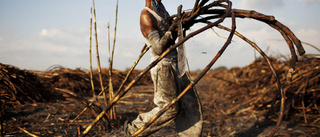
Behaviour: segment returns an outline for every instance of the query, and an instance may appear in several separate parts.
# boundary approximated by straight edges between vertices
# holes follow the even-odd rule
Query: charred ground
[[[8,136],[31,136],[27,133],[39,136],[77,136],[95,117],[94,111],[87,111],[76,120],[72,121],[86,106],[93,98],[90,81],[89,72],[81,69],[69,69],[58,66],[54,66],[46,71],[38,71],[22,70],[11,65],[0,64],[1,117],[2,131],[3,135]],[[210,71],[206,75],[196,86],[198,92],[202,102],[204,117],[204,123],[203,136],[267,136],[273,129],[278,118],[280,103],[280,93],[277,87],[276,81],[264,60],[259,59],[245,67]],[[320,102],[319,97],[320,86],[319,82],[320,72],[320,60],[313,58],[301,58],[297,64],[290,84],[287,78],[288,62],[282,62],[276,59],[272,59],[272,61],[281,81],[283,88],[286,93],[285,116],[279,131],[276,136],[320,136],[320,113],[319,106]],[[116,104],[117,120],[106,120],[99,122],[89,134],[88,136],[101,136],[109,133],[113,130],[118,128],[125,120],[134,118],[138,114],[152,109],[153,86],[149,75],[142,78],[135,87]],[[176,136],[173,123],[168,126],[152,136]],[[115,89],[120,85],[127,72],[114,70],[113,81]],[[96,94],[100,93],[98,72],[94,72],[93,80],[96,86],[95,89]],[[104,68],[103,75],[104,83],[108,83],[108,72]],[[99,106],[104,106],[102,100],[94,105],[99,111]],[[197,72],[191,72],[191,77],[197,76]],[[137,75],[141,71],[134,71],[133,76]]]

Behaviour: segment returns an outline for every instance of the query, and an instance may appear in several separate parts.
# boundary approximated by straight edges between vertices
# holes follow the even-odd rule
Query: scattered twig
[[[20,130],[24,132],[30,136],[34,137],[38,137],[38,136],[32,133],[31,133],[28,131],[20,127],[18,127]]]

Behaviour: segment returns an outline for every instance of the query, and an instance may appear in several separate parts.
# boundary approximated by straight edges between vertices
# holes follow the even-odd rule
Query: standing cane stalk
[[[116,9],[115,25],[114,32],[113,46],[111,56],[110,58],[110,45],[109,48],[109,100],[111,100],[113,98],[114,94],[112,82],[112,77],[113,61],[114,54],[116,39],[117,24],[118,16],[118,0],[117,0]],[[116,117],[115,107],[113,106],[111,110],[110,111],[110,115],[112,119],[115,119]]]
[[[89,46],[89,50],[90,66],[90,77],[91,85],[94,99],[95,97],[96,99],[95,89],[93,81],[92,65],[92,3],[93,1],[91,0],[90,16],[90,32],[89,37],[90,35],[89,39],[90,43]]]
[[[89,32],[90,30],[89,37],[89,56],[90,62],[89,60],[90,68],[90,78],[91,86],[93,94],[93,97],[96,101],[97,97],[95,93],[95,89],[93,79],[92,63],[92,15],[93,7],[92,9],[93,5],[93,0],[91,0],[90,15],[90,28]],[[87,107],[74,118],[71,122],[73,122],[83,114],[88,108],[89,107],[92,105],[92,101]]]
[[[112,77],[112,66],[110,50],[110,27],[108,22],[108,55],[109,71],[109,99],[112,98],[113,94],[113,90]],[[112,110],[111,109],[109,114],[111,119],[114,119],[113,114],[114,106]]]
[[[95,4],[94,0],[93,1],[93,9],[94,21],[95,37],[96,54],[97,60],[98,70],[100,83],[101,89],[102,91],[104,88],[102,78],[102,73],[101,68],[99,55],[98,42],[97,31],[96,16],[95,8]],[[104,95],[105,101],[106,99],[106,97],[105,92],[103,93]]]

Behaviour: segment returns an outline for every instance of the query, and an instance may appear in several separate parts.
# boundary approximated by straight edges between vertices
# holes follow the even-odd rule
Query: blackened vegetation
[[[245,67],[219,70],[215,71],[210,71],[205,77],[197,86],[203,106],[204,112],[204,135],[209,136],[267,136],[276,125],[277,119],[279,116],[279,109],[281,96],[277,88],[276,80],[270,71],[267,62],[262,59],[258,59]],[[320,111],[319,106],[320,102],[319,98],[320,96],[319,92],[320,88],[319,82],[320,66],[320,60],[315,58],[301,58],[297,63],[297,67],[293,74],[292,83],[289,83],[286,78],[289,62],[280,61],[274,58],[270,58],[279,76],[286,95],[286,100],[284,112],[284,120],[275,136],[293,136],[302,135],[319,136],[319,130],[320,126],[319,117]]]
[[[70,69],[59,66],[52,66],[46,71],[42,71],[22,70],[13,66],[4,64],[0,64],[0,86],[2,115],[4,134],[21,135],[21,133],[28,135],[21,129],[26,128],[26,130],[36,131],[42,135],[66,135],[75,134],[80,123],[69,122],[74,118],[89,104],[93,94],[90,83],[89,72],[81,69]],[[101,111],[99,102],[92,104],[90,111],[86,111],[80,119],[79,122],[87,119],[86,123],[81,122],[80,125],[84,126],[95,116],[97,112]],[[123,71],[114,70],[113,74],[114,80],[114,88],[118,88],[126,75],[127,72]],[[149,84],[150,80],[150,76],[149,75],[142,78],[142,80],[138,82],[138,85],[142,85]],[[93,80],[96,85],[100,83],[97,71],[95,69]],[[109,76],[107,69],[102,69],[103,77],[108,78]],[[65,128],[66,132],[54,132],[62,127]],[[97,87],[95,91],[96,94],[100,92],[101,88]],[[51,128],[55,129],[49,132],[43,131]],[[103,128],[106,128],[111,125],[104,124]],[[134,71],[132,75],[137,75],[138,71]],[[68,127],[70,125],[77,125],[73,128]],[[71,129],[76,131],[71,133],[68,133]],[[64,124],[67,120],[70,124]],[[59,123],[61,126],[54,125]],[[107,80],[102,82],[107,83]],[[112,123],[117,125],[117,122]],[[133,79],[131,76],[129,80]],[[45,127],[39,128],[38,127],[44,126]]]
[[[15,71],[1,70],[1,113],[1,134],[13,135],[70,136],[81,135],[100,136],[105,132],[115,129],[125,120],[152,107],[152,87],[150,76],[144,75],[167,54],[192,37],[212,27],[216,27],[230,32],[227,40],[218,53],[204,69],[200,74],[195,77],[187,88],[191,88],[196,85],[203,103],[205,119],[203,136],[263,136],[284,135],[288,136],[303,135],[319,135],[319,69],[319,58],[305,58],[298,61],[295,48],[301,57],[305,52],[300,41],[289,28],[279,22],[272,16],[268,16],[254,11],[233,9],[231,1],[227,0],[212,1],[206,0],[196,0],[194,7],[191,11],[183,12],[182,17],[172,16],[173,21],[170,29],[173,33],[177,31],[177,21],[181,20],[184,32],[197,23],[206,23],[204,27],[192,32],[162,53],[162,55],[145,69],[132,75],[136,76],[124,90],[119,90],[114,98],[108,102],[105,106],[101,105],[101,99],[91,105],[92,93],[101,93],[108,88],[91,91],[88,72],[79,69],[73,70],[63,68],[53,69],[43,72],[36,72],[21,70],[11,67]],[[286,41],[290,49],[291,59],[287,62],[281,62],[276,59],[271,59],[255,44],[236,31],[236,18],[251,18],[265,23],[280,33]],[[248,43],[258,51],[264,59],[258,60],[244,68],[237,68],[208,72],[214,63],[218,60],[230,43],[234,34]],[[119,108],[117,119],[110,121],[106,113],[114,105]],[[118,71],[113,78],[115,90],[121,84],[115,84],[124,79],[126,73]],[[232,27],[228,28],[220,25],[226,18],[232,18]],[[169,130],[165,132],[157,132],[162,136],[175,136],[174,130]],[[141,82],[148,85],[141,86],[136,92],[127,92],[135,89],[131,87]],[[86,107],[90,108],[81,115],[77,115]],[[163,109],[155,116],[158,117],[167,110]],[[95,75],[92,82],[97,84],[97,75]],[[153,121],[149,121],[143,128],[147,128]],[[189,90],[185,89],[181,94],[185,94]],[[107,73],[102,76],[108,78]],[[4,69],[8,65],[2,65]],[[107,83],[106,80],[100,83]]]
[[[40,136],[75,136],[88,125],[95,116],[92,111],[86,111],[81,117],[74,121],[72,121],[83,109],[86,106],[79,102],[84,100],[88,102],[92,96],[88,72],[80,69],[69,69],[61,67],[39,72],[25,70],[21,70],[13,66],[1,64],[1,77],[0,82],[2,110],[3,130],[5,135],[29,136],[26,132]],[[205,122],[204,125],[204,136],[214,135],[219,136],[251,136],[266,135],[271,131],[270,127],[274,127],[278,115],[281,96],[276,87],[276,80],[270,71],[267,63],[263,59],[259,59],[243,68],[224,69],[208,72],[206,76],[201,80],[197,86],[203,105]],[[319,85],[320,69],[320,60],[315,58],[301,58],[297,63],[295,71],[293,72],[292,83],[288,83],[286,78],[288,67],[288,62],[283,62],[271,57],[271,60],[281,80],[286,96],[285,110],[283,123],[279,131],[276,135],[307,135],[318,136],[320,125],[319,116],[320,112],[319,107],[320,102],[319,97],[320,83]],[[98,123],[99,126],[94,127],[88,135],[95,136],[100,136],[107,132],[118,127],[124,120],[132,118],[137,114],[152,108],[152,86],[149,74],[141,80],[137,91],[124,97],[117,105],[117,120],[113,120],[110,125],[106,125],[103,121]],[[113,81],[119,81],[115,88],[120,84],[126,73],[121,71],[114,71],[117,77]],[[156,134],[160,135],[163,134],[173,136],[177,135],[170,128]],[[99,84],[98,75],[94,75],[95,84]],[[103,71],[104,77],[108,78],[107,71]],[[133,76],[139,74],[139,72],[134,72]],[[74,97],[81,97],[81,100]],[[102,89],[97,89],[97,92]]]
[[[232,114],[237,115],[248,112],[266,110],[265,116],[275,119],[278,115],[280,102],[279,101],[281,96],[277,89],[276,80],[270,71],[268,71],[268,64],[263,59],[259,59],[243,68],[237,68],[227,69],[210,72],[210,77],[213,81],[218,82],[213,90],[221,91],[223,95],[235,102],[238,102],[233,107],[229,106],[229,108],[223,111],[227,114]],[[272,61],[279,76],[286,95],[286,101],[284,115],[287,120],[299,122],[306,124],[317,123],[316,127],[319,127],[319,123],[320,85],[320,60],[313,58],[303,58],[297,62],[296,68],[293,74],[292,83],[288,82],[286,77],[288,68],[288,62],[282,62],[273,58]]]
[[[44,86],[41,82],[39,76],[29,71],[23,70],[21,70],[13,66],[8,65],[0,64],[0,83],[1,97],[1,101],[4,106],[9,106],[11,107],[27,103],[34,103],[36,102],[48,100],[52,96],[51,91],[44,87]]]

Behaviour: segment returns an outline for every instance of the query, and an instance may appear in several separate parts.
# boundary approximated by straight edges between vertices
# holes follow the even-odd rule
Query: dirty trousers
[[[127,125],[128,129],[127,129],[130,134],[134,133],[143,126],[157,113],[174,99],[190,82],[190,81],[186,75],[182,76],[181,78],[177,78],[178,75],[176,59],[164,58],[153,68],[151,70],[151,75],[154,85],[154,104],[157,106],[148,112],[139,114],[136,119]],[[187,93],[179,102],[174,105],[138,136],[146,136],[151,134],[157,131],[165,126],[174,120],[176,128],[177,133],[182,137],[194,137],[201,136],[203,120],[200,101],[196,92],[192,89],[187,92]]]

